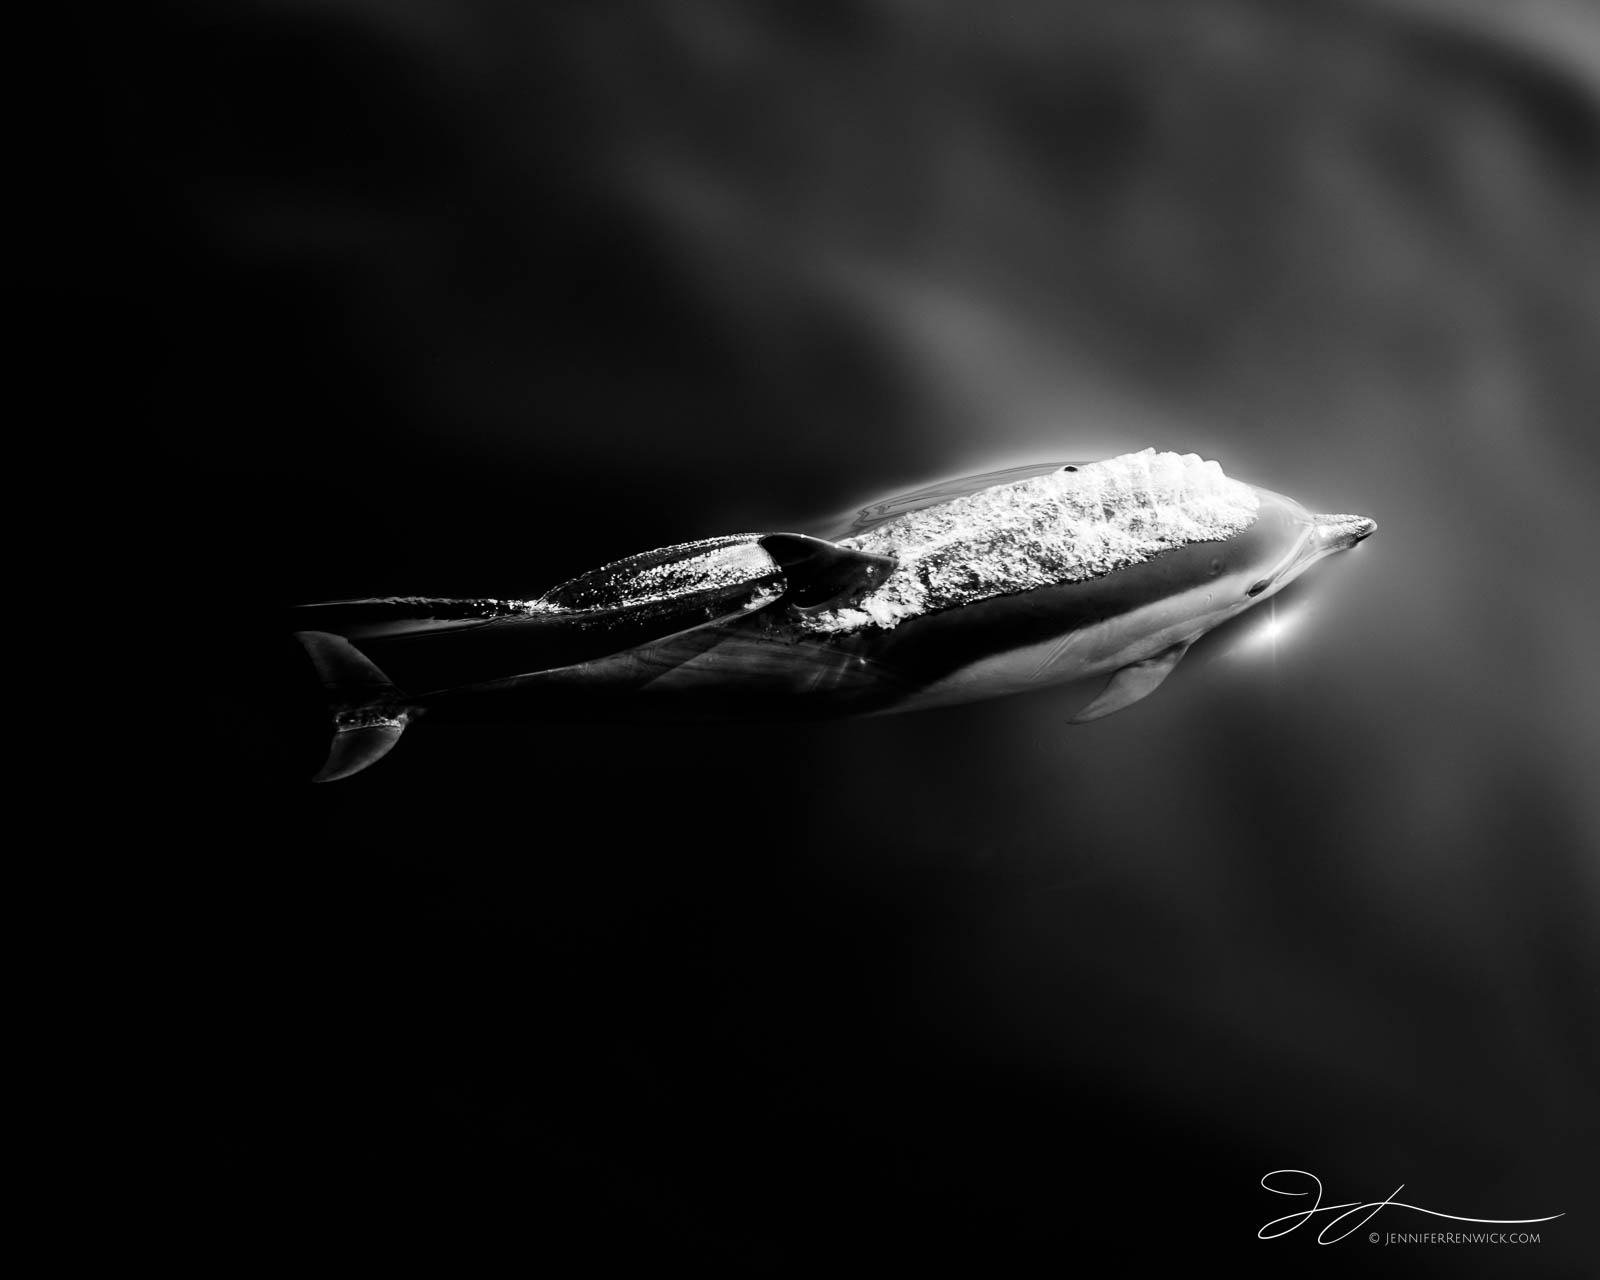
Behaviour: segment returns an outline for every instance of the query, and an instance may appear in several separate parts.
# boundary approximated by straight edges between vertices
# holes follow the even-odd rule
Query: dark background
[[[140,709],[163,777],[134,814],[155,896],[130,1056],[152,1069],[128,1099],[176,1168],[148,1177],[173,1254],[414,1259],[425,1246],[539,1262],[793,1268],[965,1266],[1368,1266],[1404,1274],[1579,1274],[1600,1255],[1600,1107],[1595,496],[1600,357],[1600,18],[1589,3],[1257,2],[520,4],[335,1],[163,8],[106,82],[106,188],[127,211],[72,281],[117,346],[86,380],[111,383],[142,473],[140,596],[161,611],[168,696]],[[376,769],[331,787],[288,784],[269,727],[287,705],[279,609],[297,601],[393,593],[528,596],[617,555],[702,535],[789,527],[931,479],[1037,460],[1100,458],[1146,446],[1196,452],[1313,508],[1374,515],[1379,534],[1284,593],[1276,653],[1253,616],[1203,644],[1150,702],[1087,728],[1052,694],[897,719],[785,728],[419,727]],[[1263,1243],[1259,1226],[1299,1207],[1258,1184],[1279,1167],[1319,1173],[1333,1203],[1387,1197],[1482,1219],[1562,1214],[1533,1246],[1317,1247],[1313,1227]],[[1373,1229],[1448,1229],[1443,1220],[1387,1209]]]

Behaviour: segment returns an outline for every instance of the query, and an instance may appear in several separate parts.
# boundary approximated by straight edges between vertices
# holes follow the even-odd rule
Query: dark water
[[[1335,3],[819,4],[433,4],[226,7],[167,21],[170,66],[140,80],[110,119],[143,256],[98,284],[103,303],[155,340],[132,385],[151,418],[161,591],[192,603],[183,681],[220,705],[276,711],[270,623],[279,604],[364,595],[530,596],[607,559],[694,536],[786,527],[946,475],[1154,447],[1196,452],[1314,509],[1375,516],[1379,533],[1283,594],[1275,647],[1255,614],[1201,645],[1148,703],[1085,728],[1051,695],[896,719],[790,729],[419,728],[379,768],[333,787],[283,788],[252,752],[186,728],[152,828],[179,922],[150,1040],[185,1169],[169,1192],[194,1211],[173,1242],[227,1258],[332,1239],[342,1257],[491,1249],[524,1261],[789,1267],[1095,1265],[1327,1266],[1437,1275],[1580,1275],[1600,1257],[1600,944],[1595,538],[1600,349],[1600,20],[1588,4]],[[1476,1219],[1562,1216],[1528,1245],[1316,1245],[1313,1226],[1261,1242],[1258,1227],[1301,1206],[1258,1185],[1285,1167],[1319,1174],[1331,1202],[1398,1200]],[[1371,1230],[1475,1229],[1391,1207]]]

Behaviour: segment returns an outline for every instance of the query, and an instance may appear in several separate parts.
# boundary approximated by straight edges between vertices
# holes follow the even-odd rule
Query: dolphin
[[[1042,464],[945,482],[865,507],[824,536],[796,533],[739,534],[660,548],[600,567],[530,600],[403,598],[334,601],[298,607],[292,628],[321,681],[332,735],[317,782],[349,777],[384,756],[419,714],[466,720],[580,717],[750,720],[875,715],[947,705],[1061,685],[1093,685],[1098,691],[1070,718],[1090,722],[1141,701],[1168,677],[1195,640],[1283,589],[1312,565],[1367,538],[1377,526],[1369,517],[1312,513],[1289,497],[1227,477],[1216,462],[1149,449],[1097,462]]]

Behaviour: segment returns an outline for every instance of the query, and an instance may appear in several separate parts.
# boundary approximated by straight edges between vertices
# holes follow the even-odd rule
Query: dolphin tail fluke
[[[1151,658],[1131,664],[1116,671],[1104,689],[1089,705],[1072,717],[1072,723],[1085,723],[1102,718],[1135,703],[1152,693],[1170,675],[1189,647],[1189,642],[1174,645]]]
[[[325,632],[303,631],[294,634],[308,655],[328,697],[334,730],[325,763],[312,780],[318,782],[337,780],[358,773],[386,755],[398,741],[414,710],[406,706],[404,697],[379,668],[346,639]]]

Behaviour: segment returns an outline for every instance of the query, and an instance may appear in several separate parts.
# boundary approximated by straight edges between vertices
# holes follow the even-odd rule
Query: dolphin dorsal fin
[[[787,533],[762,535],[760,545],[781,568],[788,583],[787,601],[804,612],[817,612],[847,604],[881,585],[895,570],[897,562],[894,557],[863,552],[812,536]]]
[[[1154,656],[1118,669],[1098,696],[1089,705],[1072,717],[1071,723],[1084,723],[1102,718],[1137,702],[1152,693],[1172,672],[1193,642],[1185,641],[1174,645]]]

